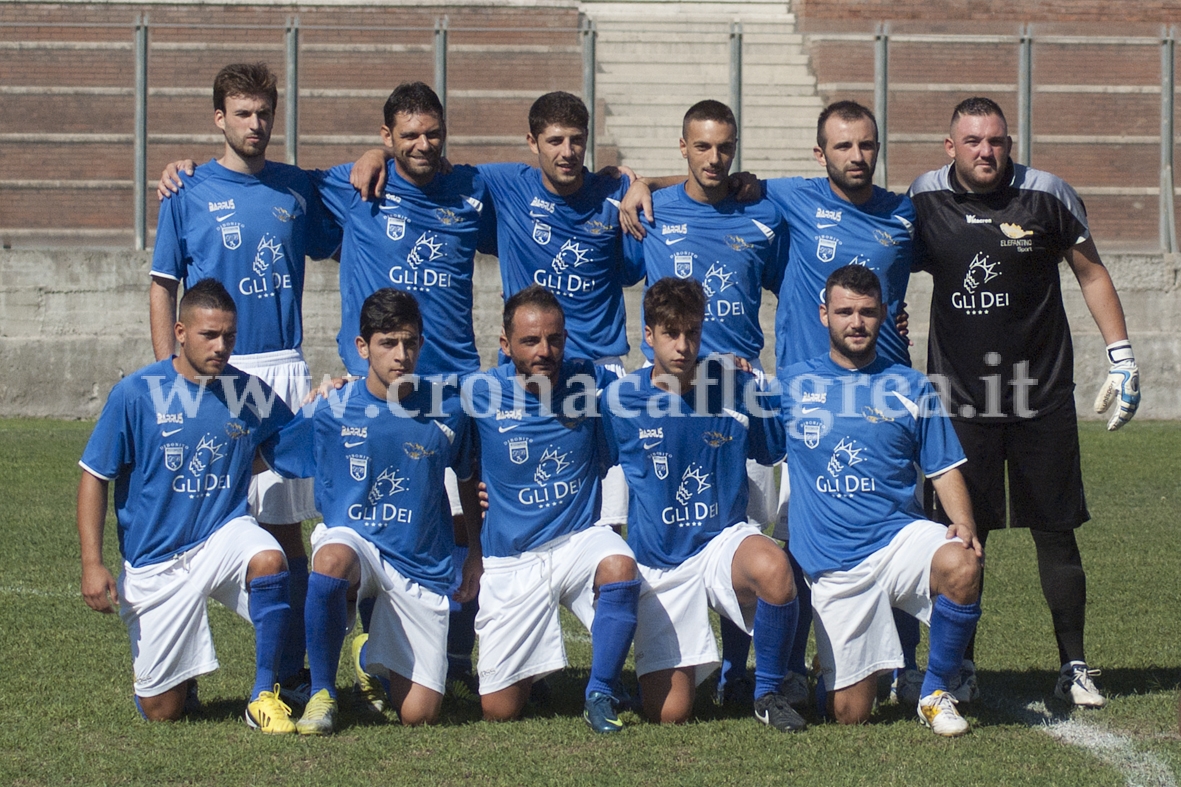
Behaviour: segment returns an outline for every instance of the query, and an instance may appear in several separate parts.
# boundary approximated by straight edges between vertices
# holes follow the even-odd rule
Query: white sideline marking
[[[1169,767],[1152,753],[1138,750],[1130,738],[1098,727],[1076,718],[1055,718],[1039,700],[1025,706],[1022,714],[1030,726],[1040,730],[1064,743],[1082,748],[1100,760],[1118,769],[1123,774],[1127,787],[1176,787],[1177,783]]]
[[[45,598],[72,598],[76,597],[81,599],[81,594],[80,590],[59,591],[46,590],[25,585],[8,585],[4,586],[0,586],[0,595],[25,596],[29,596]]]

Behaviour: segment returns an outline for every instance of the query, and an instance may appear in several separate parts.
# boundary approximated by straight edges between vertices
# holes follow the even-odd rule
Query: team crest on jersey
[[[803,432],[804,444],[810,449],[815,449],[819,444],[821,436],[821,422],[808,422],[803,424]]]
[[[735,235],[727,235],[725,238],[725,242],[729,248],[735,251],[742,251],[753,248],[752,244],[751,244],[742,237]]]
[[[873,232],[875,238],[881,245],[889,247],[898,245],[897,243],[889,232],[884,230],[876,229]]]
[[[668,476],[669,472],[668,459],[668,454],[651,454],[655,476],[660,480],[665,480]]]
[[[272,211],[275,218],[281,222],[285,223],[291,221],[293,217],[292,213],[279,206],[275,206]]]
[[[433,456],[437,451],[429,449],[422,445],[414,442],[405,442],[403,448],[407,456],[416,460]]]
[[[540,221],[534,221],[532,236],[533,240],[540,245],[546,245],[550,242],[552,235],[552,230],[551,226]]]
[[[711,447],[716,448],[726,443],[730,442],[733,438],[720,432],[714,431],[705,431],[702,436],[703,440]]]
[[[528,444],[528,439],[522,438],[520,439],[513,439],[508,442],[510,460],[515,464],[523,464],[529,459]]]
[[[863,409],[862,414],[865,419],[871,423],[893,422],[895,419],[876,408],[866,405]]]
[[[242,241],[240,229],[242,225],[236,224],[227,224],[220,227],[223,245],[227,250],[237,250],[241,245]]]
[[[405,236],[406,220],[403,216],[391,215],[386,217],[386,234],[389,239],[393,241],[399,241]]]
[[[368,462],[368,457],[364,456],[353,456],[349,455],[349,470],[350,476],[354,481],[362,482],[367,478]]]
[[[1026,231],[1021,225],[1013,223],[1001,223],[1000,228],[1007,237],[1013,239],[1018,239],[1032,236],[1034,231]]]
[[[249,427],[244,422],[234,419],[227,422],[225,426],[225,432],[229,438],[235,440],[240,439],[248,435],[250,431]]]
[[[597,220],[591,220],[583,225],[583,228],[592,235],[603,235],[612,233],[617,227]]]
[[[692,276],[694,254],[690,253],[673,254],[674,268],[674,273],[679,278],[685,279]]]
[[[838,243],[836,238],[829,236],[819,236],[816,255],[819,260],[824,263],[830,263],[835,259]]]
[[[165,467],[170,471],[178,471],[183,464],[184,448],[182,443],[177,445],[168,445],[164,446],[164,457]]]
[[[449,226],[459,223],[462,219],[455,212],[448,208],[437,208],[434,212],[437,219],[442,225]]]

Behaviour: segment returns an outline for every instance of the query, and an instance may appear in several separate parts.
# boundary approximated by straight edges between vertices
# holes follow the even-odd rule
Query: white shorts
[[[339,544],[350,548],[358,557],[360,565],[360,586],[357,599],[373,597],[375,601],[366,653],[366,668],[369,673],[384,676],[392,672],[438,693],[444,693],[447,668],[446,645],[450,610],[447,597],[434,592],[402,575],[383,559],[375,545],[349,527],[328,527],[322,523],[317,525],[310,538],[314,553],[327,544]]]
[[[744,522],[730,526],[713,538],[703,550],[676,567],[667,570],[639,565],[642,583],[637,612],[637,627],[634,641],[636,676],[679,667],[696,667],[696,685],[702,683],[720,664],[716,642],[707,614],[710,609],[729,619],[749,634],[753,631],[754,606],[744,611],[733,589],[732,566],[735,552],[747,537],[763,535],[756,525]]]
[[[284,479],[273,471],[267,470],[252,477],[249,493],[250,510],[261,525],[278,525],[296,523],[317,516],[312,479]],[[231,356],[230,363],[243,371],[256,376],[269,385],[281,399],[294,411],[298,410],[303,400],[310,391],[310,371],[299,350],[284,350],[274,352]]]
[[[219,667],[208,623],[207,599],[214,598],[249,622],[249,597],[246,581],[248,563],[257,554],[267,550],[282,551],[272,535],[261,529],[252,517],[244,516],[229,521],[216,531],[202,544],[162,562],[138,568],[126,564],[118,582],[119,614],[129,631],[133,664],[135,694],[141,697],[157,696],[191,678],[214,671]]]
[[[479,638],[478,670],[481,695],[496,692],[528,678],[542,677],[564,668],[567,662],[559,615],[559,604],[568,608],[590,631],[594,615],[593,582],[599,563],[608,557],[620,555],[635,559],[634,555],[624,540],[610,528],[591,527],[577,533],[547,542],[538,549],[507,557],[484,557],[475,630]]]
[[[960,539],[946,539],[946,526],[924,520],[918,520],[906,526],[885,546],[848,571],[826,571],[814,582],[810,583],[818,657],[829,691],[849,687],[879,671],[904,667],[903,655],[891,609],[901,609],[929,625],[932,602],[930,591],[931,562],[938,549]]]
[[[626,524],[629,505],[629,490],[621,465],[615,465],[609,469],[601,484],[601,505],[600,518],[596,521],[595,525],[612,527]],[[615,374],[616,378],[621,378],[627,374],[620,356],[610,356],[595,361],[595,365],[603,367]]]

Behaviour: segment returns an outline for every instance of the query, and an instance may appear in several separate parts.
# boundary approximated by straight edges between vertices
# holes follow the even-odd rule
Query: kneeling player
[[[934,387],[920,372],[880,359],[876,353],[877,333],[885,316],[878,277],[868,268],[848,264],[829,276],[820,316],[830,335],[830,353],[789,367],[782,379],[784,416],[787,422],[788,464],[794,483],[790,501],[791,549],[808,578],[812,592],[818,653],[831,711],[840,723],[867,722],[875,697],[877,672],[904,666],[891,608],[896,606],[930,625],[930,652],[917,713],[938,735],[959,736],[970,728],[958,712],[948,684],[958,676],[964,649],[980,616],[979,595],[983,552],[978,540],[966,487],[957,466],[966,460]],[[948,527],[925,520],[915,493],[919,469],[931,480],[953,523]]]
[[[785,433],[776,408],[751,407],[742,393],[756,382],[752,374],[735,371],[716,360],[697,363],[706,299],[700,282],[669,277],[653,283],[644,297],[645,337],[653,352],[653,364],[610,385],[604,396],[603,413],[609,439],[631,489],[628,539],[637,559],[643,584],[639,602],[635,654],[645,713],[650,719],[681,724],[690,718],[695,688],[720,664],[708,616],[709,607],[753,635],[756,660],[754,713],[759,720],[782,731],[803,729],[805,722],[780,693],[799,610],[789,562],[780,548],[747,520],[746,460],[752,458],[767,466],[783,459]]]
[[[195,698],[195,679],[218,668],[206,612],[206,600],[213,597],[251,622],[255,627],[256,677],[245,721],[267,733],[294,733],[289,708],[279,700],[276,672],[289,611],[287,566],[278,542],[247,513],[247,496],[256,449],[273,441],[275,433],[293,416],[263,382],[228,365],[236,333],[236,307],[226,289],[212,278],[196,282],[183,296],[174,335],[181,352],[129,375],[114,387],[80,461],[84,471],[79,485],[77,520],[81,543],[83,598],[92,609],[109,614],[117,608],[130,633],[135,679],[135,701],[143,717],[152,721],[177,720]],[[117,583],[103,563],[102,546],[109,482],[115,482],[115,504],[124,569]]]
[[[310,537],[314,549],[306,610],[307,645],[313,694],[296,728],[302,734],[316,735],[333,733],[337,706],[336,674],[343,642],[348,630],[348,594],[376,599],[368,639],[354,646],[354,664],[363,693],[372,707],[384,709],[386,688],[374,678],[386,679],[391,702],[405,726],[434,722],[440,713],[447,669],[448,589],[452,582],[452,522],[443,489],[446,468],[454,467],[460,479],[470,479],[471,429],[455,389],[435,389],[413,374],[422,344],[422,318],[416,300],[407,293],[385,287],[370,295],[363,304],[356,347],[368,366],[367,378],[352,382],[317,406],[312,417],[300,417],[283,431],[277,448],[263,455],[282,474],[293,477],[315,475],[316,504],[325,518]],[[474,596],[480,564],[479,543],[474,541],[466,565],[461,601]]]

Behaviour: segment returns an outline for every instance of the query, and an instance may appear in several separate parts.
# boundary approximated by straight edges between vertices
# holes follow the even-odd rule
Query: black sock
[[[1036,547],[1039,573],[1043,593],[1051,612],[1061,663],[1065,664],[1071,661],[1085,661],[1083,640],[1084,636],[1086,594],[1086,579],[1074,531],[1033,531],[1031,533]]]

